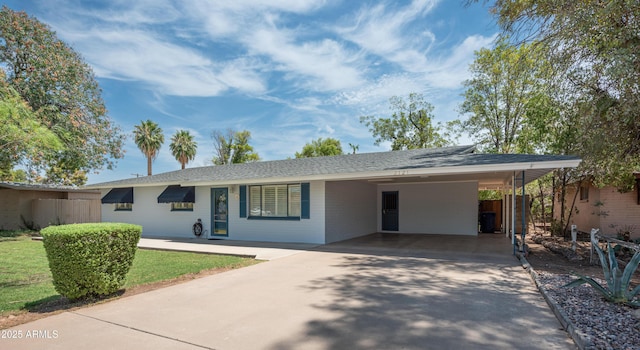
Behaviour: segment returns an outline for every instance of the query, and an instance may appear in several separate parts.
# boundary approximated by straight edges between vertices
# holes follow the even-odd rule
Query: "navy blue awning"
[[[157,199],[158,203],[171,203],[175,202],[186,203],[195,203],[195,186],[184,187],[177,185],[171,185],[166,188]]]
[[[126,188],[114,188],[107,193],[101,200],[101,203],[105,204],[106,203],[133,203],[133,187],[128,187]]]

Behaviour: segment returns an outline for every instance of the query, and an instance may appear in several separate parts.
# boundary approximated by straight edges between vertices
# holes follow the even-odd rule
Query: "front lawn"
[[[31,309],[44,302],[50,302],[62,298],[54,289],[45,251],[41,241],[33,241],[29,236],[16,237],[0,239],[0,316],[26,309]],[[232,269],[251,265],[257,262],[254,259],[206,254],[144,250],[139,249],[125,283],[125,289],[149,283],[173,279],[186,274],[192,274],[211,269]]]

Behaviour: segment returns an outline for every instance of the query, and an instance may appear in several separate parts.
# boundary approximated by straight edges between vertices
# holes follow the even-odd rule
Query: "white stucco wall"
[[[172,212],[170,204],[157,204],[157,198],[167,186],[156,186],[134,188],[134,202],[132,211],[114,211],[115,206],[111,204],[102,204],[102,217],[104,222],[123,222],[143,225],[143,237],[167,237],[196,238],[192,233],[192,226],[197,218],[201,218],[206,232],[201,238],[211,238],[211,187],[205,186],[196,187],[194,208],[193,212],[183,211],[176,211]],[[298,221],[278,220],[253,220],[239,217],[239,193],[238,186],[229,186],[228,221],[228,236],[214,238],[238,240],[285,242],[324,243],[324,201],[324,181],[310,182],[310,219],[302,219]],[[103,197],[110,190],[102,190]]]
[[[215,237],[224,239],[279,242],[328,243],[381,231],[381,197],[383,191],[399,191],[399,233],[477,235],[477,216],[478,207],[476,182],[416,184],[377,185],[359,181],[329,182],[311,181],[310,186],[310,219],[293,220],[258,220],[239,217],[239,186],[229,186],[229,206],[228,237]],[[167,186],[134,188],[134,202],[132,211],[114,211],[114,204],[102,204],[102,220],[106,222],[124,222],[142,225],[144,237],[169,237],[194,238],[191,228],[198,217],[202,219],[206,233],[202,239],[211,237],[211,186],[196,187],[194,210],[190,212],[170,211],[170,204],[158,204],[157,198]],[[103,197],[109,190],[102,190]]]
[[[202,218],[205,225],[205,229],[209,230],[210,220],[210,189],[206,187],[196,187],[194,209],[193,211],[171,211],[170,203],[157,203],[157,197],[165,190],[166,186],[156,186],[152,187],[142,187],[134,188],[134,201],[132,211],[114,211],[115,204],[102,204],[102,222],[122,222],[136,224],[143,226],[143,237],[168,237],[195,238],[192,232],[192,226],[198,218]],[[102,190],[103,197],[110,190]]]
[[[451,183],[379,185],[377,193],[377,229],[382,232],[381,225],[381,197],[383,191],[399,191],[399,233],[441,234],[462,235],[478,235],[478,182],[454,182]]]
[[[330,243],[364,235],[376,232],[377,228],[376,202],[376,185],[361,181],[345,181],[341,182],[326,182],[326,200],[325,207],[326,243]]]
[[[283,220],[265,220],[242,218],[239,217],[239,190],[229,197],[229,235],[226,239],[240,240],[282,242],[321,243],[325,243],[325,216],[324,212],[325,204],[325,183],[322,181],[312,181],[310,184],[310,218],[295,221]]]

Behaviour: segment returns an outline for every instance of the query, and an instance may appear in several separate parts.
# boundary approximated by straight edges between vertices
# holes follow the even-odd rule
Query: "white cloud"
[[[223,63],[222,63],[216,78],[228,86],[250,94],[262,93],[267,89],[265,79],[259,72],[262,68],[263,65],[252,59],[246,58],[240,58]]]
[[[327,1],[218,1],[214,3],[203,1],[176,5],[170,2],[148,1],[140,2],[119,1],[99,10],[60,6],[63,10],[55,12],[52,24],[66,41],[72,42],[94,68],[98,77],[137,81],[162,94],[177,96],[217,96],[230,89],[252,94],[264,93],[267,89],[266,80],[274,71],[282,73],[285,79],[306,90],[323,91],[354,87],[362,82],[358,68],[351,66],[355,53],[346,51],[337,41],[325,38],[310,41],[299,38],[298,28],[287,28],[292,24],[281,19],[281,15],[308,13],[324,5]],[[229,48],[233,49],[231,55],[224,51]],[[245,49],[250,55],[241,55]]]
[[[435,88],[455,89],[461,86],[462,82],[469,78],[469,73],[468,68],[475,58],[474,52],[484,47],[490,47],[494,42],[496,35],[488,37],[477,35],[473,35],[466,38],[461,44],[454,47],[449,55],[439,59],[435,60],[426,67],[424,78],[426,83]]]
[[[422,0],[424,1],[415,1],[407,7],[396,10],[389,3],[378,4],[373,7],[363,7],[354,18],[346,18],[347,22],[355,21],[353,25],[339,27],[334,30],[348,40],[356,44],[371,53],[379,56],[390,62],[396,63],[408,71],[420,71],[421,67],[426,65],[426,54],[431,43],[435,40],[435,36],[425,28],[418,32],[409,32],[413,22],[431,11],[438,1]]]
[[[273,69],[285,72],[289,79],[300,79],[305,88],[318,91],[338,90],[353,87],[361,84],[362,80],[357,69],[346,64],[351,60],[352,53],[347,52],[335,41],[328,39],[317,42],[305,42],[301,44],[294,43],[295,37],[289,32],[272,28],[263,28],[255,31],[251,36],[244,39],[251,53],[257,55],[266,55],[273,61],[274,65]],[[304,81],[309,77],[311,81]]]
[[[115,79],[134,80],[143,82],[164,94],[180,96],[215,96],[229,87],[219,80],[213,68],[213,62],[196,51],[167,42],[159,40],[148,33],[136,30],[120,30],[114,29],[110,31],[99,29],[88,32],[67,33],[67,37],[77,44],[88,60],[93,65],[98,76]]]
[[[229,60],[215,60],[209,53],[196,49],[197,45],[174,39],[171,29],[179,23],[189,23],[189,20],[181,16],[180,12],[168,4],[151,1],[152,5],[146,7],[135,2],[124,6],[116,6],[103,11],[78,9],[63,7],[64,11],[56,12],[56,17],[51,23],[63,40],[71,43],[86,59],[93,67],[97,77],[141,82],[150,89],[166,95],[181,96],[216,96],[231,88],[252,93],[262,92],[265,88],[263,80],[255,70],[256,66],[248,60],[236,57]]]
[[[367,84],[358,89],[348,90],[339,93],[334,97],[333,102],[339,104],[345,105],[358,106],[364,110],[370,109],[382,103],[388,104],[389,97],[407,95],[412,92],[424,93],[428,87],[421,81],[420,77],[414,74],[402,73],[395,74],[383,75],[374,81]]]
[[[248,0],[244,1],[230,0],[206,1],[203,0],[199,1],[191,1],[185,5],[184,11],[191,17],[198,22],[203,24],[203,26],[212,37],[217,38],[221,37],[225,38],[242,33],[250,32],[256,23],[260,23],[264,21],[264,17],[279,13],[286,13],[301,14],[308,13],[325,5],[327,1],[323,0],[302,1],[296,0],[273,0],[269,1],[259,0]]]

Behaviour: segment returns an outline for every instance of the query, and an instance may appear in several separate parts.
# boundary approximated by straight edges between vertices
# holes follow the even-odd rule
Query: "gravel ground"
[[[539,282],[542,288],[546,290],[548,296],[562,308],[569,319],[577,329],[590,338],[596,349],[640,349],[640,309],[611,303],[603,299],[595,289],[588,285],[571,288],[562,287],[576,278],[569,275],[564,275],[542,272],[537,272]]]

